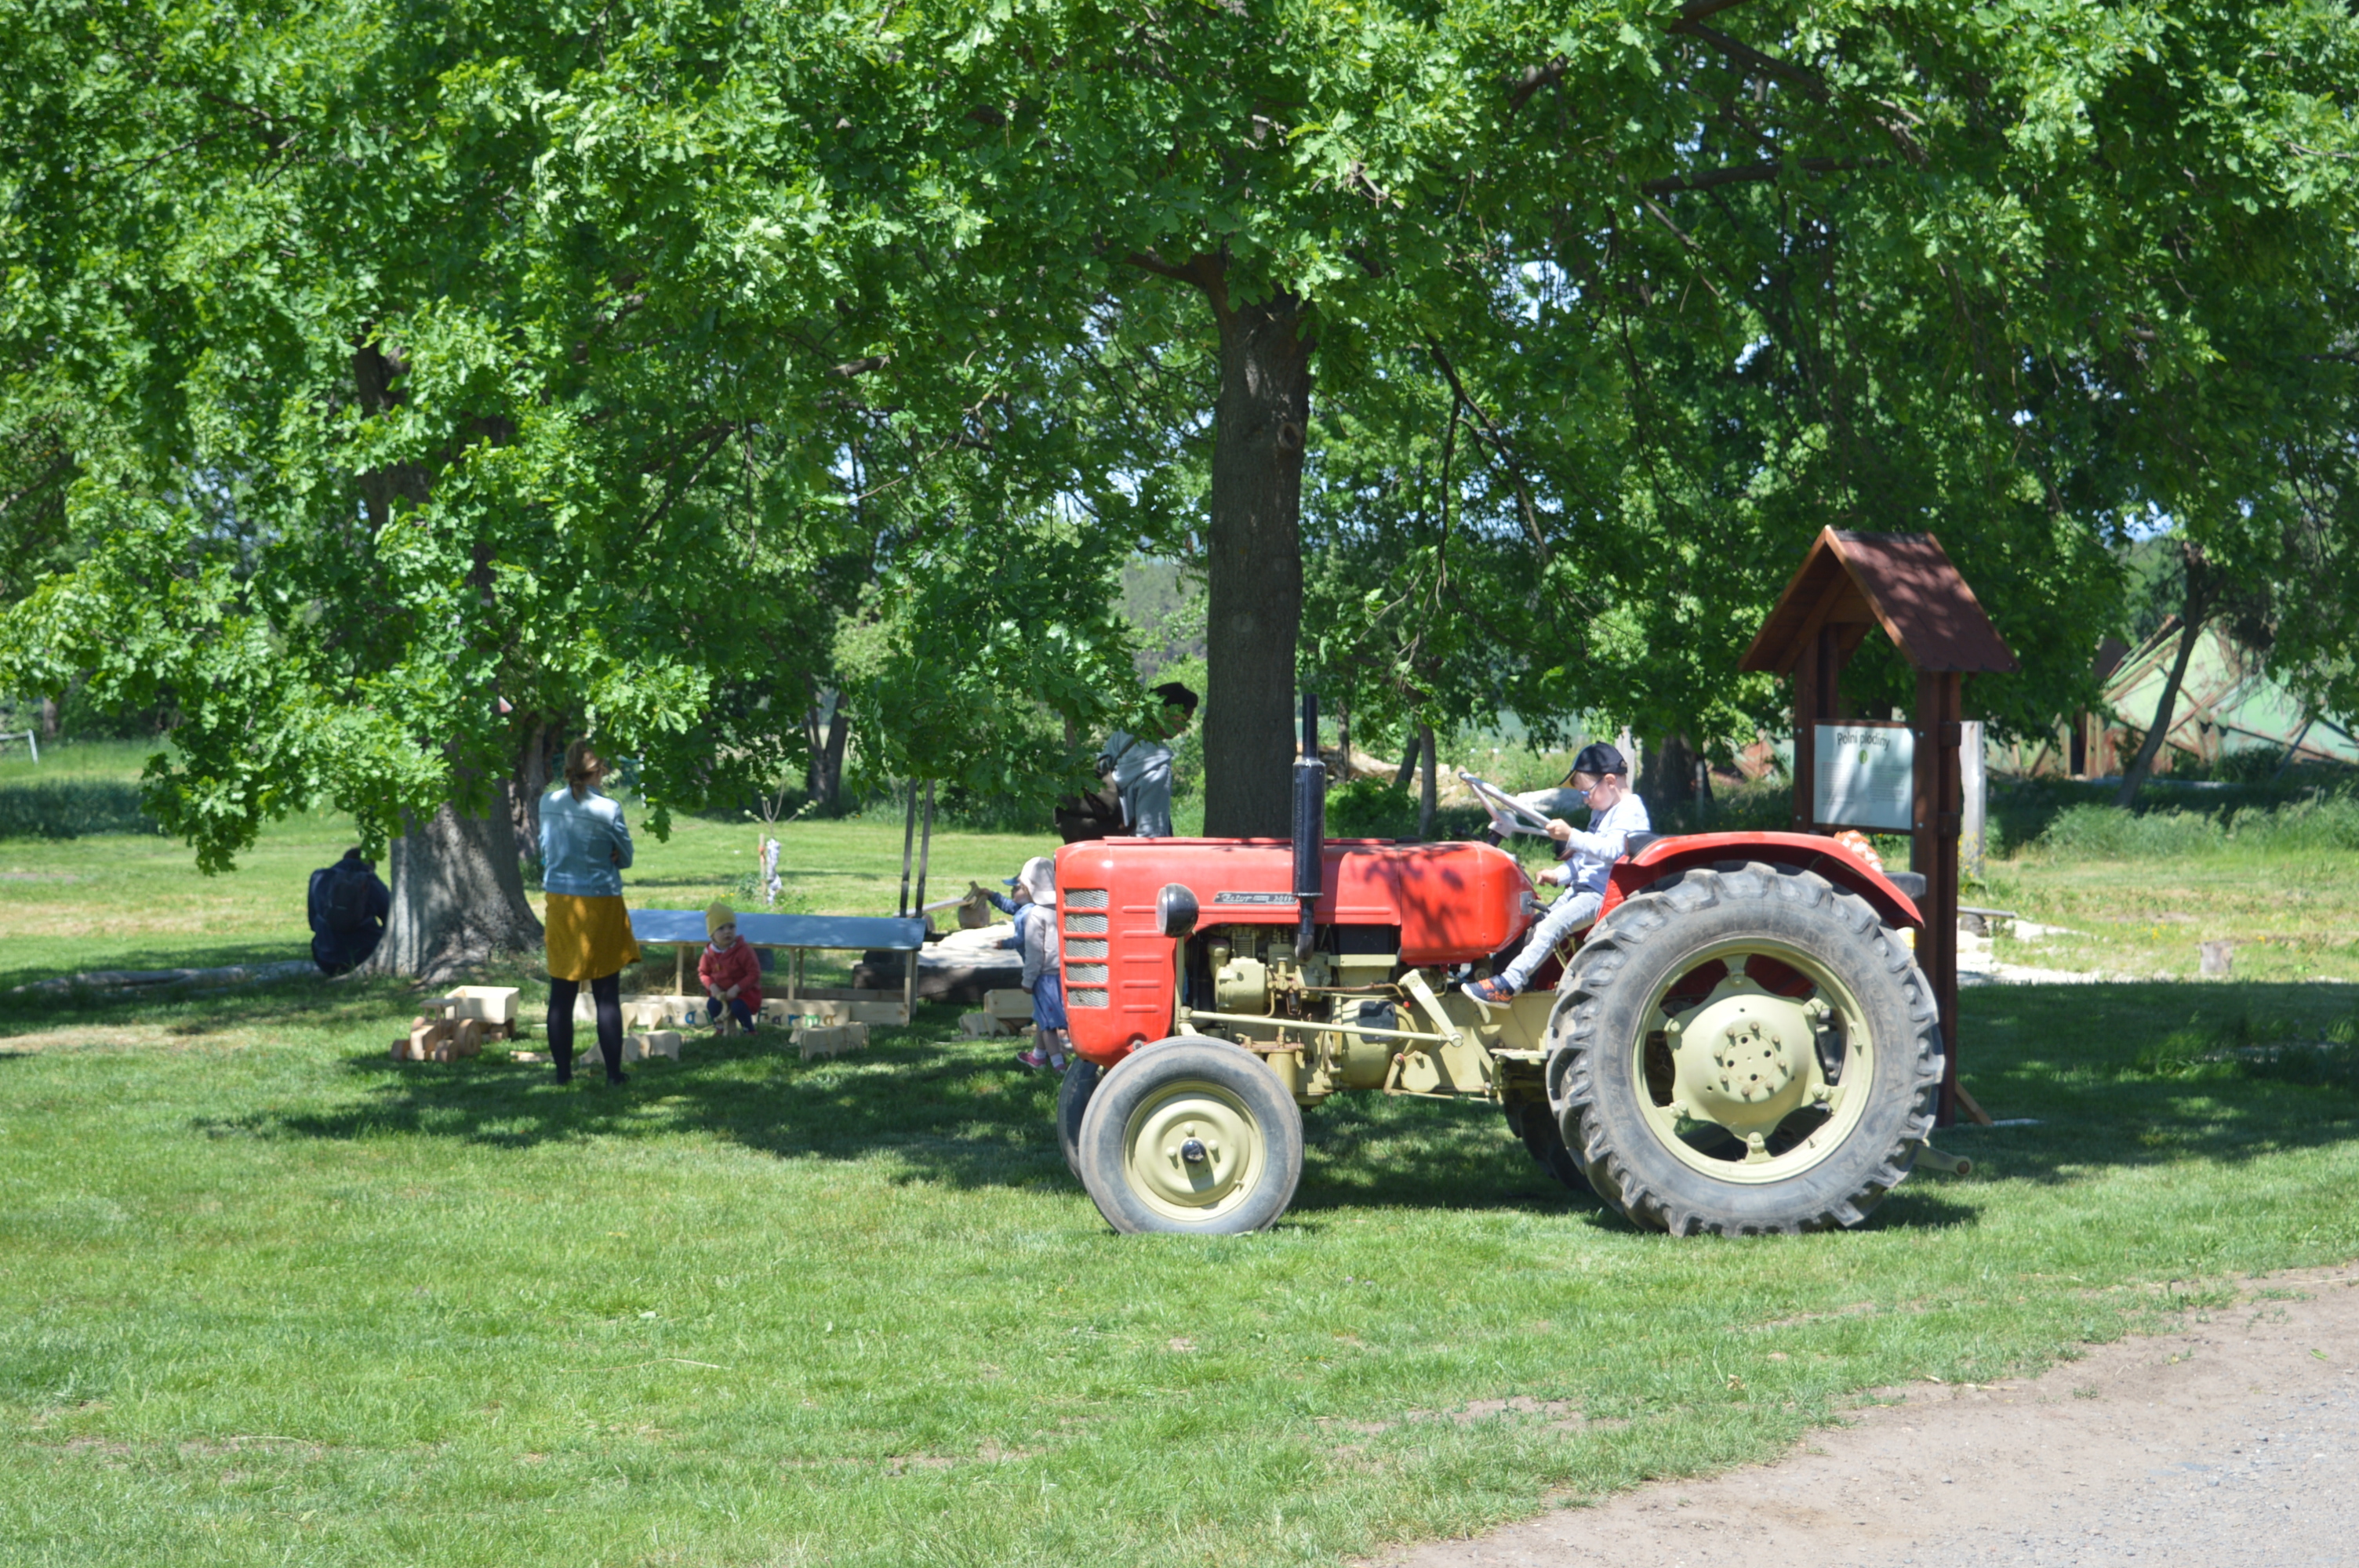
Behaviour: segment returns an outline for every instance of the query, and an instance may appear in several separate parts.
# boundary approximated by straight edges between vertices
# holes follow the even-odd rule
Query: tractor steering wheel
[[[1457,777],[1467,785],[1483,806],[1495,831],[1503,837],[1519,834],[1539,837],[1548,837],[1548,820],[1487,781],[1461,769],[1453,770]]]

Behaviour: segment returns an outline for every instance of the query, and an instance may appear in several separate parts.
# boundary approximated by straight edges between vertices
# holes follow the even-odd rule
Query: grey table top
[[[913,950],[923,947],[926,925],[921,918],[870,917],[744,913],[736,917],[740,938],[754,946],[799,948]],[[634,936],[642,943],[701,944],[708,939],[703,912],[695,910],[633,909],[629,911]]]

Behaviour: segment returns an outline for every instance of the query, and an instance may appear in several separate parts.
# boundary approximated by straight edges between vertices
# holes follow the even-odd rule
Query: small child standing
[[[1017,880],[1016,935],[1023,957],[1021,986],[1032,994],[1036,1043],[1016,1057],[1027,1068],[1061,1070],[1066,1066],[1065,1035],[1067,1018],[1062,996],[1053,863],[1048,857],[1036,857],[1027,862]]]
[[[738,938],[735,913],[725,903],[716,902],[705,912],[710,943],[699,958],[698,974],[708,993],[706,1011],[708,1019],[717,1021],[725,1009],[742,1029],[752,1033],[762,1002],[759,960],[752,948]]]

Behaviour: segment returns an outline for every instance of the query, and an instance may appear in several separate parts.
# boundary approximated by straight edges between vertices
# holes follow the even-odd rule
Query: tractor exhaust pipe
[[[1294,894],[1299,903],[1299,925],[1295,949],[1298,963],[1307,961],[1315,945],[1314,905],[1322,893],[1326,776],[1318,748],[1317,696],[1306,693],[1303,699],[1303,736],[1301,752],[1294,764],[1292,834]]]

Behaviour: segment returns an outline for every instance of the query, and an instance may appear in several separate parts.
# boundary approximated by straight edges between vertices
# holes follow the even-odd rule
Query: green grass
[[[2233,973],[2238,979],[2359,981],[2359,855],[2346,849],[2262,848],[2231,841],[2194,854],[2114,860],[2029,856],[1992,865],[1984,886],[1968,889],[1964,903],[2012,909],[2065,932],[2028,943],[2002,935],[1996,954],[2009,962],[2117,976],[2196,978],[2202,941],[2225,940],[2234,944]]]
[[[1049,1129],[1051,1087],[935,1009],[853,1059],[804,1065],[762,1043],[696,1044],[617,1093],[490,1057],[448,1068],[384,1060],[415,999],[400,986],[305,983],[229,996],[14,1003],[0,1035],[0,1563],[1331,1563],[1385,1541],[1463,1531],[1656,1476],[1702,1473],[1768,1454],[1874,1388],[1926,1376],[1984,1382],[2215,1300],[2232,1272],[2343,1261],[2359,1252],[2359,1088],[2347,1073],[2296,1074],[2243,1041],[2351,1039],[2354,994],[2341,987],[2252,980],[1974,989],[1962,999],[1965,1081],[1993,1114],[2039,1124],[1945,1134],[1976,1175],[1911,1180],[1858,1233],[1729,1243],[1646,1236],[1554,1187],[1481,1107],[1343,1096],[1312,1113],[1301,1195],[1274,1233],[1216,1242],[1112,1236],[1066,1173]],[[0,843],[1,984],[74,968],[299,951],[301,878],[343,846],[334,823],[310,818],[274,828],[236,874],[207,881],[158,839]],[[899,871],[897,821],[788,828],[789,883],[808,908],[889,909]],[[690,822],[634,871],[634,899],[693,907],[740,874],[752,831]],[[2017,895],[2039,911],[2116,903],[2210,871],[2174,860],[2076,869],[2008,862]],[[2310,886],[2340,912],[2354,860],[2251,856],[2215,868],[2258,900]],[[935,889],[1011,870],[1037,840],[948,834],[936,843]]]

